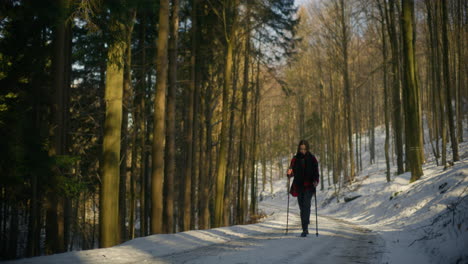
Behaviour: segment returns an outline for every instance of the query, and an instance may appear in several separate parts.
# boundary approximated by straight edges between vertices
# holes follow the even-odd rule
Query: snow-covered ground
[[[385,176],[385,159],[382,151],[377,152],[377,164],[367,167],[359,176],[357,182],[349,188],[354,190],[348,193],[344,190],[345,196],[351,197],[361,195],[361,197],[348,203],[336,203],[336,199],[330,200],[333,190],[328,190],[320,194],[323,199],[320,199],[320,213],[348,220],[361,226],[375,231],[382,236],[386,243],[386,247],[382,263],[468,263],[468,142],[463,142],[460,146],[460,161],[445,171],[442,166],[436,166],[432,153],[425,153],[428,160],[423,167],[424,175],[421,179],[410,184],[410,173],[395,175],[396,166],[392,167],[392,181],[387,184]],[[380,129],[377,135],[377,144],[383,147],[384,139],[384,132]],[[451,152],[448,145],[448,151],[451,159]],[[369,153],[364,154],[365,161]]]
[[[410,173],[395,175],[393,167],[391,181],[387,183],[385,173],[385,159],[383,153],[377,153],[377,163],[367,167],[363,170],[352,185],[342,190],[339,199],[339,204],[334,196],[334,189],[325,184],[325,191],[318,191],[318,214],[346,220],[361,227],[374,231],[386,242],[381,263],[468,263],[468,142],[460,144],[460,151],[461,161],[444,171],[442,166],[435,166],[435,161],[430,160],[423,166],[424,176],[419,180],[410,184]],[[274,189],[281,190],[272,195],[264,193],[265,197],[262,203],[270,203],[274,201],[279,204],[288,198],[285,192],[286,180],[276,182]],[[361,196],[349,202],[344,202],[344,197],[355,197]],[[363,156],[363,163],[368,163],[368,152]],[[290,206],[297,207],[296,199]],[[381,135],[377,141],[384,141]],[[322,225],[319,218],[319,230]]]
[[[269,216],[260,223],[252,225],[236,226],[163,235],[155,235],[136,239],[111,248],[71,252],[49,256],[18,260],[12,263],[278,263],[464,263],[468,263],[468,143],[459,144],[461,161],[444,171],[441,166],[436,166],[431,154],[426,153],[428,160],[424,167],[424,177],[413,183],[409,183],[410,174],[395,175],[395,166],[392,166],[392,181],[387,184],[385,174],[385,161],[382,149],[384,137],[383,129],[377,129],[376,137],[377,151],[376,163],[369,166],[369,152],[363,153],[363,170],[352,185],[343,189],[338,203],[333,188],[328,187],[325,174],[325,190],[318,192],[318,227],[319,237],[315,236],[314,200],[311,218],[310,235],[306,238],[296,237],[300,234],[297,200],[290,196],[289,234],[285,235],[286,213],[288,196],[286,190],[287,180],[283,178],[274,182],[272,193],[267,183],[267,189],[261,193],[260,209]],[[359,196],[361,197],[349,202],[344,202],[344,197]]]

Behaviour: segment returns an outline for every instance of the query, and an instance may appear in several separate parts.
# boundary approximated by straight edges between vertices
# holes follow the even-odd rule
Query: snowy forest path
[[[221,243],[210,245],[149,260],[145,260],[145,263],[202,263],[206,264],[215,263],[343,263],[380,263],[385,245],[383,239],[376,233],[345,221],[325,216],[319,216],[319,237],[315,236],[315,216],[311,215],[311,224],[309,228],[310,234],[305,238],[299,237],[301,230],[300,225],[299,210],[295,208],[290,208],[289,223],[289,230],[286,236],[285,231],[285,225],[278,222],[268,222],[269,228],[258,234],[255,234]],[[274,210],[276,219],[283,219],[287,210],[275,204],[261,203],[263,208],[267,207]]]
[[[135,239],[114,247],[80,251],[75,251],[47,256],[22,259],[6,263],[42,264],[61,263],[73,264],[102,263],[106,264],[129,263],[201,263],[205,264],[234,263],[337,263],[381,263],[385,247],[385,242],[377,233],[346,221],[319,214],[319,237],[315,236],[315,207],[312,211],[309,237],[299,237],[301,232],[299,212],[296,201],[292,199],[290,204],[289,223],[289,233],[285,235],[286,221],[286,201],[260,202],[260,209],[269,215],[263,222],[252,225],[240,225],[215,229],[202,230],[151,236]]]

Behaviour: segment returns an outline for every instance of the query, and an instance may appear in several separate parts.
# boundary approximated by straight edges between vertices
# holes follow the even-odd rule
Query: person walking
[[[296,155],[291,160],[287,175],[288,178],[294,177],[293,182],[290,189],[290,193],[293,197],[297,197],[300,210],[302,229],[301,237],[306,237],[308,233],[308,226],[310,222],[311,200],[316,191],[316,187],[319,182],[319,171],[318,162],[315,156],[311,153],[308,141],[304,140],[300,140],[298,146]]]

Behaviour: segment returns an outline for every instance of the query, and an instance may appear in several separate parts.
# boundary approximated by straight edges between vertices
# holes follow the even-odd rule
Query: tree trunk
[[[234,136],[234,129],[235,113],[237,105],[237,88],[239,72],[238,68],[240,56],[235,56],[233,67],[233,92],[230,107],[230,116],[229,131],[228,156],[227,173],[226,177],[225,186],[224,209],[223,216],[223,226],[230,226],[231,212],[232,199],[233,187],[233,174],[234,152],[233,146]]]
[[[52,99],[53,102],[51,111],[54,119],[51,123],[51,142],[49,150],[49,156],[53,158],[57,162],[59,157],[67,154],[66,141],[68,110],[67,112],[68,100],[68,92],[69,86],[66,82],[70,79],[66,77],[67,71],[67,67],[71,67],[67,58],[68,48],[67,37],[67,24],[66,19],[68,14],[69,2],[66,0],[60,0],[57,4],[58,11],[54,37],[53,72],[53,91],[54,95]],[[45,246],[46,254],[60,253],[65,251],[64,225],[64,198],[58,190],[59,186],[59,179],[62,175],[57,163],[52,166],[52,177],[48,185],[48,189],[46,205],[46,239]]]
[[[266,160],[264,155],[262,153],[261,158],[262,174],[262,192],[265,192],[267,180],[266,171]],[[271,187],[270,189],[272,189]],[[270,179],[271,181],[271,178]]]
[[[448,119],[450,135],[452,151],[453,161],[459,161],[458,144],[458,139],[456,136],[456,131],[454,119],[454,112],[452,106],[452,98],[450,74],[449,65],[449,58],[448,33],[448,29],[447,25],[448,21],[448,17],[447,4],[445,0],[441,0],[442,16],[442,31],[443,59],[443,69],[446,94],[446,102]]]
[[[17,254],[18,242],[19,227],[18,210],[18,205],[14,200],[13,203],[11,207],[11,211],[9,227],[9,236],[8,234],[9,240],[8,251],[7,255],[7,259],[12,259],[16,258]]]
[[[444,99],[445,95],[442,85],[443,85],[442,80],[440,65],[442,64],[441,59],[441,52],[439,42],[439,26],[437,22],[440,18],[440,5],[439,1],[435,1],[434,18],[434,22],[433,26],[434,32],[434,38],[433,40],[435,52],[436,82],[436,87],[438,94],[437,96],[440,109],[439,110],[440,126],[441,141],[442,141],[441,165],[446,167],[447,163],[446,146],[447,142],[446,129],[446,121],[445,116],[446,108]]]
[[[237,204],[236,215],[236,220],[237,224],[243,224],[245,220],[244,217],[245,213],[245,209],[243,200],[245,189],[244,190],[245,182],[245,177],[246,173],[245,168],[246,160],[245,156],[246,150],[246,144],[247,138],[246,134],[247,126],[247,102],[249,82],[249,60],[248,51],[251,45],[246,43],[246,47],[244,61],[244,72],[242,92],[242,103],[240,116],[241,118],[240,136],[239,149],[238,172]],[[245,40],[249,43],[248,39]]]
[[[432,145],[432,141],[435,140],[435,144],[434,155],[436,160],[436,164],[439,165],[438,160],[440,156],[439,145],[439,130],[440,132],[439,117],[438,90],[441,87],[438,87],[436,75],[440,74],[436,71],[437,57],[437,52],[435,47],[436,45],[435,43],[436,37],[434,32],[436,32],[433,23],[433,8],[430,6],[433,1],[429,0],[425,0],[427,11],[427,21],[429,37],[428,40],[428,45],[430,48],[430,78],[431,76],[430,83],[430,97],[432,109],[432,130],[435,135],[430,138]]]
[[[129,110],[132,106],[131,98],[133,97],[132,93],[133,91],[131,85],[131,55],[132,57],[131,48],[131,44],[134,21],[135,11],[130,11],[129,15],[131,18],[125,28],[126,44],[126,48],[124,57],[123,98],[121,138],[121,151],[119,193],[119,214],[120,236],[120,241],[123,242],[127,240],[126,215],[127,217],[127,186],[128,168],[127,164],[128,158],[128,140],[129,136],[128,127],[128,118]]]
[[[257,183],[258,183],[256,170],[257,156],[257,142],[258,120],[258,116],[259,106],[258,108],[260,97],[260,61],[257,62],[256,82],[255,87],[256,87],[254,97],[253,99],[252,116],[253,137],[251,149],[251,164],[252,168],[251,183],[251,198],[250,215],[252,216],[257,214]]]
[[[209,197],[211,173],[212,145],[212,127],[211,123],[212,117],[212,107],[211,103],[212,99],[212,86],[211,81],[207,86],[205,94],[204,102],[205,118],[205,131],[206,135],[205,146],[205,154],[206,156],[203,162],[204,172],[201,178],[201,205],[200,210],[201,214],[200,221],[200,229],[208,229],[210,226],[210,210],[209,206],[210,202],[210,197]]]
[[[129,212],[129,224],[128,237],[130,240],[135,238],[135,213],[136,209],[135,192],[135,184],[138,173],[137,156],[137,145],[136,147],[137,139],[137,124],[141,121],[137,120],[139,119],[137,111],[135,111],[136,107],[134,107],[134,110],[132,114],[134,118],[133,123],[131,145],[132,146],[131,151],[131,161],[130,188],[129,193],[130,191]],[[136,106],[137,102],[138,101],[134,100],[134,106]]]
[[[297,109],[298,113],[298,121],[299,137],[301,140],[305,138],[305,96],[302,91],[303,88],[299,88],[299,90],[296,95],[298,105]]]
[[[457,110],[456,117],[457,115],[458,141],[463,143],[463,112],[462,108],[463,104],[463,99],[462,101],[463,96],[462,92],[464,89],[463,82],[466,77],[467,76],[463,76],[462,65],[464,65],[463,53],[462,49],[463,43],[467,43],[461,41],[461,36],[463,35],[462,26],[463,21],[462,20],[462,0],[457,1],[456,13],[457,17],[456,22],[456,27],[457,31],[456,36],[457,61],[457,86],[456,88],[458,92],[457,101]]]
[[[7,204],[6,200],[8,196],[7,192],[5,187],[0,182],[0,233],[1,235],[6,234],[7,218],[8,215],[7,210]],[[7,249],[7,238],[0,240],[0,255],[6,255],[8,250]]]
[[[163,191],[164,169],[165,128],[166,100],[166,92],[168,69],[168,47],[169,25],[169,0],[160,0],[158,36],[157,45],[156,68],[157,79],[156,84],[154,102],[154,118],[152,156],[152,170],[151,187],[152,199],[151,222],[151,234],[159,234],[163,232]]]
[[[348,53],[349,35],[350,33],[347,29],[348,26],[345,19],[345,4],[344,0],[340,0],[340,20],[342,33],[341,38],[343,61],[344,64],[342,70],[344,82],[344,89],[346,113],[347,124],[348,140],[348,144],[350,163],[350,173],[349,177],[350,181],[354,181],[355,173],[355,166],[354,161],[352,133],[353,132],[352,125],[352,111],[351,106],[352,102],[351,93],[351,87],[349,75],[348,57]]]
[[[397,174],[401,174],[404,173],[403,153],[402,123],[401,102],[400,73],[399,68],[399,61],[398,50],[399,52],[398,37],[396,33],[395,10],[395,2],[390,0],[388,9],[387,7],[387,1],[383,1],[384,5],[385,13],[385,17],[387,24],[387,28],[389,36],[392,56],[392,103],[393,113],[392,117],[393,124],[393,128],[395,140],[395,147],[394,147],[397,158]]]
[[[108,50],[106,76],[105,96],[106,104],[106,111],[104,128],[102,176],[100,202],[100,247],[108,247],[113,246],[119,243],[119,230],[118,221],[119,184],[120,142],[121,137],[122,115],[123,77],[123,67],[122,69],[124,55],[126,48],[126,42],[122,39],[110,44]],[[113,25],[116,32],[124,32],[125,29],[123,24],[114,18]]]
[[[215,213],[214,226],[218,227],[222,226],[223,220],[223,208],[224,204],[223,199],[224,199],[227,158],[228,130],[229,96],[229,92],[231,85],[232,64],[233,46],[233,39],[231,38],[226,40],[225,60],[224,78],[224,82],[222,96],[222,123],[220,139],[220,147],[218,155],[218,162],[216,174],[216,182],[215,205]]]
[[[421,113],[419,112],[420,98],[418,88],[416,82],[416,76],[415,59],[413,41],[413,30],[414,4],[413,0],[402,0],[402,23],[403,45],[404,79],[404,95],[406,111],[405,115],[406,141],[408,152],[407,154],[410,167],[411,175],[410,183],[417,180],[423,175],[421,164],[422,164],[420,153],[422,147],[420,139],[421,130],[420,123]]]
[[[186,149],[185,150],[184,183],[185,185],[183,194],[182,207],[180,208],[180,214],[183,219],[181,231],[186,231],[190,229],[191,219],[191,201],[192,195],[191,193],[192,189],[193,155],[194,151],[193,147],[193,133],[194,135],[193,127],[195,116],[194,116],[196,76],[196,62],[197,50],[196,43],[197,19],[196,12],[198,1],[193,1],[192,12],[192,29],[191,36],[192,36],[190,64],[191,69],[190,70],[191,77],[190,83],[186,92],[186,107],[187,111],[184,122],[185,144]]]
[[[70,112],[69,114],[70,106],[70,86],[71,82],[72,62],[72,27],[71,23],[66,23],[65,36],[65,62],[64,79],[64,83],[63,108],[64,114],[63,139],[64,143],[63,146],[65,155],[69,155],[70,137]],[[65,251],[68,251],[68,246],[70,242],[71,229],[72,222],[74,218],[70,216],[72,209],[72,202],[71,198],[66,196],[64,200],[64,227],[63,229],[64,243],[63,247]],[[70,164],[70,169],[71,171],[72,164]]]
[[[205,112],[206,114],[205,105],[206,105],[205,100],[205,94],[202,94],[200,104],[200,122],[201,126],[199,136],[199,152],[200,150],[199,160],[200,164],[199,169],[199,187],[198,185],[199,194],[197,215],[198,223],[198,229],[205,229],[205,225],[203,215],[203,209],[206,197],[208,196],[204,192],[205,184],[205,180],[207,176],[206,169],[205,164],[206,166],[206,141]],[[202,93],[204,92],[203,86],[201,90]]]
[[[324,111],[323,107],[320,107],[320,127],[319,131],[320,145],[320,157],[324,162],[326,159],[325,146],[326,142],[331,142],[326,137],[327,132],[326,131],[324,117],[325,119]],[[324,92],[323,81],[321,78],[318,87],[319,85],[320,102],[325,102],[324,97],[325,97]],[[323,173],[324,165],[327,163],[323,163],[320,167],[320,190],[324,190],[324,177]],[[322,75],[322,69],[320,64],[319,66],[319,70],[321,75]]]
[[[30,201],[28,228],[28,236],[26,252],[26,256],[29,257],[36,256],[40,254],[40,223],[41,216],[40,201],[40,196],[38,188],[37,174],[32,174],[31,185],[32,193]]]
[[[178,39],[179,17],[179,0],[172,0],[172,13],[170,23],[170,32],[171,36],[169,39],[169,84],[167,97],[166,128],[167,126],[166,135],[165,158],[165,167],[164,194],[165,198],[164,203],[164,226],[163,231],[166,233],[173,233],[174,221],[174,182],[176,170],[176,148],[175,144],[176,128],[176,100],[177,78],[177,56],[178,48],[177,43]]]
[[[142,66],[139,72],[139,77],[140,81],[138,84],[138,89],[136,95],[137,105],[137,109],[139,117],[137,124],[139,131],[137,139],[139,147],[140,157],[140,168],[139,172],[140,190],[140,236],[142,237],[146,235],[147,225],[145,209],[146,207],[146,171],[147,155],[145,145],[146,147],[146,137],[147,131],[145,126],[146,120],[145,108],[146,81],[146,51],[145,44],[146,32],[145,28],[146,20],[146,14],[143,12],[140,19],[141,19],[139,39],[139,46],[141,51],[140,62]]]
[[[389,124],[389,114],[388,97],[389,91],[388,93],[387,76],[387,62],[388,58],[387,47],[387,40],[385,32],[386,32],[385,27],[385,18],[384,11],[379,0],[378,4],[380,15],[382,20],[381,23],[382,45],[383,67],[383,77],[384,99],[383,97],[384,103],[384,108],[385,130],[385,143],[384,148],[386,164],[386,177],[387,183],[391,181],[390,163],[389,150],[389,145],[390,145],[389,141],[390,137]]]
[[[119,189],[119,220],[119,239],[120,243],[127,241],[126,234],[126,215],[127,211],[126,204],[127,190],[126,186],[127,180],[127,173],[128,169],[127,164],[128,156],[127,158],[128,138],[128,108],[130,105],[128,104],[129,98],[129,93],[130,85],[129,81],[130,70],[127,64],[128,60],[127,56],[131,48],[127,45],[126,52],[124,61],[125,65],[124,65],[123,98],[122,116],[121,139],[120,164]]]
[[[198,201],[199,191],[198,193],[199,181],[199,151],[198,153],[200,121],[199,123],[200,93],[200,81],[201,77],[200,54],[199,50],[200,48],[200,22],[199,15],[200,3],[198,0],[193,2],[193,29],[192,34],[193,62],[192,75],[194,99],[193,97],[193,119],[192,152],[191,193],[190,201],[191,207],[190,209],[185,208],[191,213],[190,220],[190,229],[195,229],[196,225],[196,212]]]

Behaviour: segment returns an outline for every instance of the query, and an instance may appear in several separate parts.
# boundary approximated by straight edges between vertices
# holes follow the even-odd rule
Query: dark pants
[[[302,228],[304,231],[308,229],[308,226],[310,222],[311,202],[312,197],[314,192],[314,190],[306,190],[301,192],[300,192],[297,198],[300,210],[300,214],[301,218]]]

